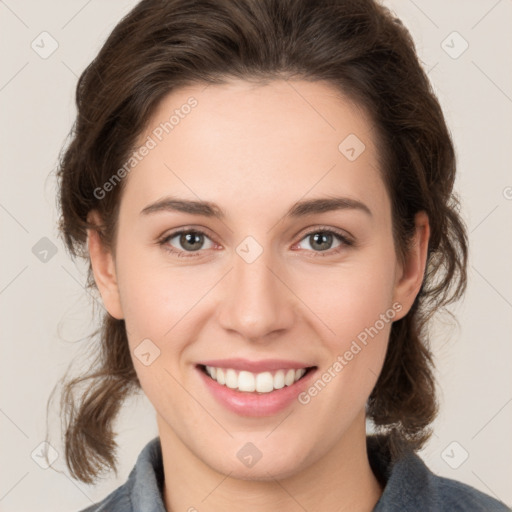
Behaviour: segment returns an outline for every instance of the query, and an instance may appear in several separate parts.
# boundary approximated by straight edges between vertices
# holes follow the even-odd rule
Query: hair
[[[391,200],[394,242],[399,258],[406,254],[414,229],[415,213],[426,211],[431,229],[424,282],[408,315],[393,323],[383,368],[367,403],[366,415],[380,432],[388,436],[393,459],[401,455],[404,449],[419,450],[432,434],[429,427],[438,412],[433,361],[426,324],[434,313],[462,296],[466,286],[467,235],[459,213],[459,203],[453,192],[456,166],[454,147],[438,101],[419,61],[412,38],[401,22],[386,8],[372,0],[142,0],[118,23],[96,56],[79,78],[76,91],[77,117],[58,167],[60,220],[59,228],[69,254],[89,261],[87,288],[96,287],[87,250],[87,229],[97,230],[104,245],[114,251],[120,200],[125,179],[99,200],[93,191],[105,184],[122,165],[162,99],[179,87],[199,83],[223,84],[234,78],[263,84],[275,79],[324,81],[367,112],[375,128],[385,185]],[[140,387],[130,353],[124,320],[117,320],[105,312],[101,326],[91,337],[99,334],[96,360],[86,373],[64,383],[61,402],[65,432],[65,460],[73,477],[91,484],[103,470],[117,469],[114,422],[123,400]],[[94,209],[100,214],[101,224],[88,223],[87,216]]]

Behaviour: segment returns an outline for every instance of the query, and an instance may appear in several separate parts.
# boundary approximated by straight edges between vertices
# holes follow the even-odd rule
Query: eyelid
[[[300,237],[299,242],[303,240],[306,237],[312,234],[319,232],[325,232],[332,233],[340,237],[345,243],[355,244],[355,239],[348,231],[344,230],[330,226],[324,225],[319,225],[312,228],[307,228],[307,230],[301,234],[301,239]]]
[[[179,250],[173,247],[172,248],[166,243],[171,239],[181,234],[191,232],[205,236],[211,240],[214,244],[219,245],[214,238],[209,234],[209,230],[202,226],[198,227],[190,226],[184,226],[165,234],[158,238],[157,243],[163,246],[165,250],[175,255],[185,257],[200,257],[206,249],[201,249],[197,251],[187,251]],[[355,245],[354,237],[346,231],[329,226],[324,226],[321,225],[312,227],[301,233],[298,241],[293,244],[294,247],[301,242],[307,237],[313,234],[321,232],[332,234],[338,237],[343,246],[351,246]],[[330,249],[326,251],[305,251],[311,252],[313,257],[320,256],[329,256],[336,255],[340,249],[339,247],[334,249]]]
[[[165,233],[159,237],[155,242],[159,245],[164,246],[164,248],[170,252],[175,254],[180,253],[180,254],[187,253],[191,256],[197,253],[204,251],[203,249],[196,251],[184,251],[173,248],[171,249],[167,242],[171,239],[175,237],[184,233],[194,233],[198,234],[203,235],[212,241],[212,244],[219,245],[216,241],[214,237],[209,234],[209,229],[202,226],[198,227],[190,226],[184,226],[171,231]]]
[[[212,235],[210,230],[203,226],[195,226],[189,225],[191,226],[183,226],[166,232],[158,237],[157,241],[168,239],[174,237],[179,234],[192,232],[205,235],[206,236],[214,241],[215,236]]]

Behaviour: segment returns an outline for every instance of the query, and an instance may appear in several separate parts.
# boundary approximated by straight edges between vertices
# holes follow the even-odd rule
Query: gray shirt
[[[372,512],[453,512],[476,511],[489,512],[508,512],[512,510],[501,502],[463,483],[433,474],[418,455],[412,451],[392,464],[390,458],[385,435],[368,435],[367,439],[368,455],[371,467],[376,476],[384,487],[384,491]],[[160,439],[156,437],[146,445],[140,454],[126,482],[100,502],[79,512],[166,512],[162,496],[163,481],[164,477]]]

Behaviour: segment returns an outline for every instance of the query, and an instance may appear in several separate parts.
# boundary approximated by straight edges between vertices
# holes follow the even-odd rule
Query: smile
[[[230,368],[223,368],[201,365],[201,368],[208,376],[219,384],[226,387],[243,392],[248,392],[267,393],[284,388],[286,386],[290,386],[305,376],[306,373],[314,367],[293,369],[280,369],[272,371],[267,371],[259,373],[255,373],[247,371],[240,371]]]

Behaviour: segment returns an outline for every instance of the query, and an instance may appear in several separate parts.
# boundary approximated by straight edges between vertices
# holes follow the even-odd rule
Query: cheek
[[[128,332],[132,334],[134,339],[144,337],[160,340],[165,337],[174,326],[183,319],[205,293],[204,289],[208,287],[208,283],[198,276],[205,274],[194,270],[193,266],[179,268],[166,263],[166,259],[162,256],[164,249],[157,247],[145,247],[135,240],[131,244],[127,237],[122,242],[120,236],[117,269],[118,281],[122,307]]]
[[[384,245],[375,257],[371,254],[364,258],[358,259],[354,258],[353,263],[329,269],[318,269],[309,273],[304,272],[301,278],[301,296],[308,297],[308,306],[313,310],[329,329],[331,338],[342,344],[355,337],[366,328],[374,325],[376,321],[392,307],[394,291],[394,252]]]
[[[355,276],[348,276],[336,296],[336,300],[329,305],[329,316],[336,332],[339,332],[345,340],[347,335],[352,338],[356,336],[367,328],[375,324],[378,319],[392,307],[393,287],[387,278],[381,279],[375,275],[370,278],[359,279]]]
[[[343,386],[344,392],[331,397],[335,401],[342,400],[345,406],[349,400],[360,402],[372,391],[383,364],[387,348],[391,326],[401,309],[401,305],[393,304],[394,280],[394,263],[393,252],[383,250],[380,257],[376,257],[349,268],[330,273],[329,280],[323,280],[323,286],[318,286],[319,281],[311,275],[304,284],[304,294],[308,290],[316,290],[311,296],[310,308],[314,311],[325,326],[322,330],[325,334],[323,341],[329,355],[322,382],[337,382],[331,387],[331,393]]]
[[[366,288],[359,286],[352,288],[347,283],[344,291],[336,295],[337,299],[335,304],[331,303],[325,311],[326,315],[322,319],[334,333],[330,332],[322,340],[327,353],[323,360],[317,378],[312,384],[299,398],[300,404],[312,406],[311,416],[321,415],[326,405],[335,410],[343,411],[344,416],[333,422],[349,422],[353,415],[362,409],[375,385],[383,365],[388,345],[390,329],[397,312],[390,301],[390,294],[385,292],[385,286],[379,290],[376,286]]]
[[[189,340],[195,337],[194,328],[189,321],[193,316],[199,300],[205,293],[204,287],[201,283],[204,279],[195,278],[191,267],[186,271],[155,263],[147,252],[134,250],[126,257],[120,256],[118,260],[118,282],[130,350],[135,369],[143,390],[156,408],[164,396],[172,396],[186,408],[188,401],[182,389],[172,377],[179,374],[178,368],[180,360]]]

